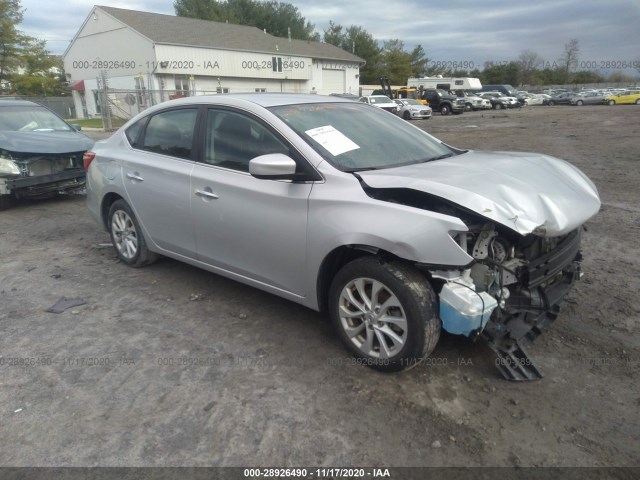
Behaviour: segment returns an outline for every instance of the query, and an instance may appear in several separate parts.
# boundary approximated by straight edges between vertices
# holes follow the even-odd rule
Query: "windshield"
[[[269,108],[272,112],[285,122],[295,131],[319,154],[337,168],[344,171],[354,171],[386,168],[428,161],[454,155],[453,151],[432,137],[397,117],[383,110],[356,103],[322,103],[278,106]]]
[[[389,103],[392,101],[386,96],[371,96],[370,99],[370,103],[373,104],[385,103]]]
[[[422,104],[416,100],[412,99],[406,99],[408,100],[403,100],[403,103],[406,105],[418,105],[422,106]]]
[[[4,106],[0,105],[0,130],[29,132],[34,131],[74,131],[68,124],[50,111],[43,107],[34,105],[19,105]]]

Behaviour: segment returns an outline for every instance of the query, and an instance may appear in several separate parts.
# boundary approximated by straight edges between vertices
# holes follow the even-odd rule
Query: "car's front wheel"
[[[582,106],[584,102],[582,100],[578,100],[576,103],[577,106]]]
[[[614,100],[609,100],[608,103],[608,105],[614,105],[616,104]]]
[[[403,118],[406,120],[410,120],[411,119],[411,115],[409,111],[405,111],[403,114]]]
[[[108,229],[116,252],[121,261],[132,267],[141,267],[154,262],[157,258],[157,254],[149,250],[136,217],[129,205],[123,200],[117,200],[111,205],[108,216]]]
[[[451,111],[450,107],[447,105],[443,105],[442,107],[441,105],[440,111],[441,115],[448,115]]]
[[[497,110],[499,110],[503,108],[503,105],[500,103],[496,103],[494,108]]]
[[[359,363],[387,372],[404,370],[415,366],[434,349],[440,334],[440,321],[436,314],[435,294],[427,280],[419,271],[407,264],[398,261],[386,262],[377,257],[362,257],[344,266],[333,279],[329,294],[329,306],[331,319],[341,339],[350,351],[359,359]]]

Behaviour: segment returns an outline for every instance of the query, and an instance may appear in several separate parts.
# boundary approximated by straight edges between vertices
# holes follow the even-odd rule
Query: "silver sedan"
[[[562,299],[579,276],[581,227],[601,206],[595,186],[584,174],[563,160],[532,153],[484,153],[453,148],[396,116],[364,104],[333,97],[278,94],[196,96],[167,102],[144,111],[86,154],[88,207],[94,217],[110,234],[117,255],[124,264],[137,268],[151,263],[162,254],[280,296],[313,309],[327,311],[343,343],[361,363],[389,372],[414,367],[435,348],[442,328],[453,334],[485,338],[501,359],[497,364],[507,379],[535,379],[538,372],[520,348],[556,318]]]
[[[414,99],[395,99],[394,101],[399,107],[398,115],[406,120],[417,119],[430,119],[432,116],[432,108],[421,103]]]

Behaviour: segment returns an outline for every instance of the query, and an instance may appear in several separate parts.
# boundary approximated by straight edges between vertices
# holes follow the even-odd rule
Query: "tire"
[[[640,99],[638,99],[637,101],[636,99],[636,103],[635,101],[636,105],[640,105]]]
[[[551,99],[548,103],[549,106],[553,106],[555,105],[555,101],[552,100]]]
[[[115,251],[120,260],[129,266],[136,268],[151,264],[157,260],[158,256],[157,254],[148,250],[146,242],[136,217],[128,204],[123,200],[117,200],[111,205],[108,216],[108,228]]]
[[[612,105],[611,106],[616,104],[614,100],[609,100],[608,103],[608,105]]]
[[[579,101],[576,101],[576,105],[579,106],[581,106],[585,103],[581,100],[577,100]]]
[[[467,103],[465,105],[465,111],[469,112],[470,111],[474,110],[473,106],[471,105],[473,104]]]
[[[496,103],[495,105],[495,109],[498,110],[502,109],[503,107],[504,106],[500,103]]]
[[[447,105],[443,105],[440,107],[440,111],[441,115],[445,116],[450,114],[451,110],[449,106]]]
[[[333,279],[329,293],[329,307],[331,320],[345,346],[365,365],[384,372],[393,372],[409,369],[433,351],[440,336],[441,322],[437,315],[435,294],[427,280],[419,271],[404,262],[394,261],[388,263],[376,256],[367,256],[354,260],[343,267]]]
[[[403,119],[408,121],[409,120],[411,119],[411,116],[409,112],[407,111],[406,110],[403,114]]]

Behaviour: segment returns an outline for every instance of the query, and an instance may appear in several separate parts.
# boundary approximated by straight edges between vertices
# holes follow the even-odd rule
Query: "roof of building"
[[[287,54],[324,59],[355,62],[365,62],[361,58],[333,45],[319,42],[292,39],[290,44],[287,38],[275,37],[255,27],[176,16],[160,14],[103,6],[95,6],[156,43],[163,44],[245,51],[274,54]]]

